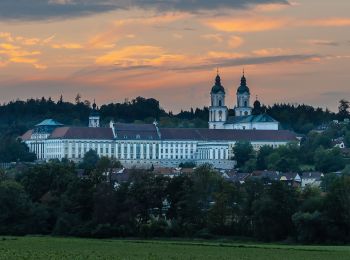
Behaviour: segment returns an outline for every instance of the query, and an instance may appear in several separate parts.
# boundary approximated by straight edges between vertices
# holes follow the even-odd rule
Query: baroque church
[[[215,79],[215,83],[211,90],[211,105],[209,108],[209,129],[229,129],[258,130],[279,130],[279,123],[275,119],[264,113],[256,115],[251,114],[253,109],[250,105],[250,90],[247,85],[247,81],[243,70],[243,75],[239,86],[236,93],[237,99],[237,105],[233,108],[234,116],[229,116],[229,109],[226,105],[225,98],[225,89],[221,83],[221,78],[218,73]],[[257,99],[254,104],[255,107],[259,107],[260,103]]]
[[[157,123],[149,124],[121,123],[112,121],[106,126],[101,126],[98,108],[94,102],[89,119],[89,125],[85,127],[77,126],[65,126],[52,119],[46,119],[20,137],[27,145],[31,151],[36,153],[38,161],[47,161],[53,159],[66,159],[79,162],[89,150],[94,150],[98,155],[118,159],[126,168],[137,167],[142,168],[151,166],[176,167],[181,163],[192,162],[199,165],[208,163],[219,169],[232,169],[235,165],[233,149],[236,142],[245,141],[250,142],[255,150],[259,150],[263,146],[267,145],[274,148],[285,145],[290,142],[297,142],[297,136],[293,132],[286,130],[279,130],[277,121],[273,119],[265,113],[253,115],[250,105],[250,92],[244,75],[242,76],[241,83],[237,90],[237,105],[230,110],[225,104],[225,90],[221,83],[221,79],[218,74],[211,90],[211,105],[209,109],[209,127],[200,129],[196,128],[164,128],[158,127]],[[233,114],[234,110],[234,115],[229,117],[229,113]],[[254,106],[261,105],[255,102]]]

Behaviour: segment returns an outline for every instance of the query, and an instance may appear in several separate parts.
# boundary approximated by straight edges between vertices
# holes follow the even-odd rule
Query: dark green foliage
[[[254,154],[254,151],[252,145],[248,142],[236,142],[234,147],[233,149],[234,155],[234,159],[235,159],[237,163],[237,167],[242,167],[249,159],[253,158]]]
[[[281,182],[273,182],[270,186],[261,181],[250,180],[243,184],[236,184],[226,181],[213,169],[208,165],[199,166],[192,175],[182,175],[171,178],[155,175],[147,170],[133,170],[128,181],[116,184],[108,177],[108,173],[118,162],[105,158],[100,158],[90,174],[82,176],[76,174],[76,167],[73,163],[53,161],[46,164],[31,166],[18,172],[14,181],[10,175],[2,171],[0,182],[0,234],[12,235],[37,234],[49,234],[69,236],[94,237],[98,238],[135,236],[142,237],[196,237],[208,239],[217,236],[248,236],[265,241],[283,240],[292,237],[301,242],[313,243],[350,242],[350,188],[350,177],[336,175],[323,181],[327,193],[323,194],[318,188],[308,188],[301,191]]]
[[[336,148],[332,149],[327,149],[327,150],[321,147],[320,148],[316,150],[314,157],[315,164],[315,168],[320,171],[325,173],[334,172],[344,169],[345,165],[345,162],[341,154],[341,153],[340,149]]]
[[[297,202],[296,191],[292,188],[280,182],[276,182],[269,186],[266,187],[262,195],[259,199],[255,200],[252,207],[254,212],[253,217],[253,223],[255,236],[265,241],[272,241],[284,239],[291,235],[293,230],[293,225],[291,217],[297,208]]]
[[[30,233],[31,221],[31,209],[32,205],[30,200],[28,196],[25,192],[23,188],[19,183],[12,181],[4,181],[0,183],[0,234],[4,234],[19,235],[23,234]]]
[[[268,169],[268,159],[269,155],[273,152],[273,148],[270,146],[262,146],[257,154],[256,167],[257,170],[264,170]]]
[[[99,157],[96,151],[94,150],[89,150],[89,151],[85,153],[83,160],[80,165],[80,167],[86,171],[88,173],[89,173],[94,169],[95,169],[97,164],[99,160]]]
[[[282,124],[280,125],[285,129],[292,129],[299,133],[307,133],[314,128],[325,123],[327,123],[337,118],[336,114],[331,112],[328,110],[324,110],[320,108],[315,108],[311,106],[305,105],[278,104],[277,104],[273,104],[275,105],[266,108],[267,113]]]
[[[192,168],[196,167],[196,163],[191,161],[183,163],[181,163],[179,165],[179,167],[184,168]]]
[[[36,159],[36,155],[33,153],[29,152],[29,150],[27,146],[20,140],[10,135],[5,135],[7,136],[0,137],[0,163],[19,162],[17,161],[24,162],[32,162]]]

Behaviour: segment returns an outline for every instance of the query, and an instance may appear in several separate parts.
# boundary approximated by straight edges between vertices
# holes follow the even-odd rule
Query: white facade
[[[212,129],[224,129],[224,124],[226,123],[228,115],[228,109],[226,105],[225,104],[225,92],[223,87],[221,84],[221,80],[219,75],[217,75],[215,82],[215,84],[212,89],[211,94],[211,105],[209,108],[209,128]]]
[[[219,75],[217,75],[214,86],[211,91],[211,105],[209,108],[209,129],[222,129],[261,130],[279,130],[279,123],[275,120],[266,114],[262,115],[252,115],[252,108],[250,105],[250,91],[247,85],[246,79],[244,74],[241,79],[241,83],[237,90],[236,96],[237,98],[237,103],[234,110],[235,117],[228,117],[228,108],[225,103],[225,90],[221,83],[221,79]]]
[[[126,167],[148,167],[152,165],[156,166],[177,167],[180,163],[193,162],[200,164],[208,163],[222,169],[231,169],[235,166],[233,151],[234,144],[238,141],[250,141],[256,151],[265,145],[276,147],[286,144],[291,141],[296,141],[296,136],[288,131],[278,131],[278,122],[265,114],[255,116],[251,115],[252,111],[250,104],[250,94],[244,74],[237,92],[237,105],[235,109],[235,117],[228,117],[228,109],[225,102],[225,91],[218,74],[211,92],[211,105],[209,109],[209,129],[159,129],[156,124],[123,124],[110,122],[108,129],[100,127],[100,118],[95,101],[93,105],[93,110],[89,118],[89,127],[65,127],[61,124],[51,119],[45,120],[22,136],[30,151],[35,152],[38,160],[66,159],[80,161],[89,150],[95,150],[99,156],[105,156],[119,160]]]

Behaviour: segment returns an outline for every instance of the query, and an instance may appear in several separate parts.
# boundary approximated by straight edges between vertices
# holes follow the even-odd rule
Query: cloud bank
[[[201,0],[162,0],[164,1],[156,0],[89,0],[8,0],[0,0],[0,19],[5,20],[42,20],[64,18],[71,18],[112,11],[111,10],[137,8],[148,9],[154,9],[162,11],[181,11],[192,12],[230,8],[235,9],[240,9],[258,5],[269,4],[288,4],[288,0]]]

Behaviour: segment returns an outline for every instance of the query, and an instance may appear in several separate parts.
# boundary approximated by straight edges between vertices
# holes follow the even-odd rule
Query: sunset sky
[[[56,101],[62,93],[65,100],[73,101],[76,94],[80,93],[83,99],[96,100],[99,104],[121,101],[139,96],[156,98],[166,110],[176,111],[209,104],[209,94],[218,66],[227,95],[227,105],[232,108],[235,104],[234,96],[244,67],[253,99],[257,95],[264,105],[278,102],[304,103],[336,110],[340,98],[350,99],[350,1],[342,0],[163,0],[0,0],[0,102],[33,97],[50,96]]]

